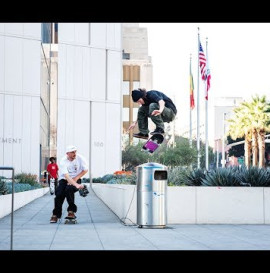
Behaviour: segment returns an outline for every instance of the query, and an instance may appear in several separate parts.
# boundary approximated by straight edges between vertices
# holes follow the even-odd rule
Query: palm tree
[[[265,163],[265,134],[270,131],[270,127],[269,123],[270,117],[270,104],[266,102],[266,96],[262,96],[261,98],[257,95],[253,97],[251,102],[242,102],[239,107],[234,109],[235,115],[234,119],[228,120],[231,124],[230,123],[229,134],[231,135],[232,139],[236,139],[238,137],[245,137],[245,163],[248,168],[250,165],[250,158],[251,142],[252,144],[252,148],[253,166],[258,166],[258,156],[259,158],[259,166],[260,168],[264,167]]]
[[[254,125],[254,112],[253,110],[254,106],[253,102],[249,103],[250,102],[242,102],[241,104],[241,108],[248,124],[247,125],[251,135],[251,139],[252,157],[252,166],[255,167],[258,165],[258,142],[257,131]]]
[[[245,141],[244,145],[245,155],[245,164],[248,169],[250,167],[251,149],[251,131],[249,127],[249,122],[247,118],[246,117],[246,113],[245,108],[241,107],[241,104],[240,106],[236,108],[233,110],[235,114],[235,115],[233,119],[229,119],[228,122],[230,123],[228,135],[229,134],[234,141],[238,138],[243,138],[244,136]]]
[[[257,164],[257,160],[258,156],[257,154],[254,154],[255,163],[254,166],[258,166],[257,165],[261,168],[265,166],[265,134],[270,131],[269,121],[270,119],[270,104],[266,101],[266,97],[264,94],[261,98],[257,95],[254,97],[252,97],[252,101],[249,103],[244,103],[249,110],[250,118],[251,116],[252,129],[256,138],[255,145],[257,145],[259,153],[259,164]]]

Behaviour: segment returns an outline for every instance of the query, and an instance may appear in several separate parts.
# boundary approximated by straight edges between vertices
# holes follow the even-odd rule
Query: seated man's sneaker
[[[50,223],[57,223],[58,219],[56,215],[52,215],[51,220],[50,218]]]

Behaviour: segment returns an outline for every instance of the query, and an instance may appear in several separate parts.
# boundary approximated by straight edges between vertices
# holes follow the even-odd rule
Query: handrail
[[[11,228],[10,245],[10,250],[13,250],[13,219],[14,203],[14,168],[12,167],[1,167],[0,165],[0,170],[12,170],[12,196],[11,213]]]

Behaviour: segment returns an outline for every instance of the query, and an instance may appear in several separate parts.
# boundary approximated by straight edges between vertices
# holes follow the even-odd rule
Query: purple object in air
[[[144,148],[145,146],[145,149],[149,149],[151,152],[155,151],[158,147],[159,145],[157,143],[150,141],[149,141],[145,144]]]
[[[159,146],[163,141],[164,140],[164,136],[161,134],[154,134],[143,146],[142,148],[150,153],[153,153]]]

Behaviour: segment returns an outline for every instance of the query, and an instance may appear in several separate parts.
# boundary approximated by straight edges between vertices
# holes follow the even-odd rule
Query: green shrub
[[[97,177],[99,178],[93,178],[92,181],[94,183],[105,183],[102,179],[102,177]]]
[[[195,169],[186,174],[185,181],[185,185],[190,186],[201,186],[202,184],[202,179],[206,178],[205,177],[205,175],[204,170],[200,169]]]
[[[90,178],[82,178],[82,183],[90,183]]]
[[[112,174],[108,174],[104,175],[101,179],[102,179],[102,182],[103,180],[105,184],[106,183],[110,180],[114,178],[114,175]]]
[[[37,180],[37,175],[32,174],[28,173],[21,173],[14,176],[15,180],[16,178],[17,183],[28,184],[32,186],[36,186],[34,185],[38,184]]]
[[[102,177],[94,178],[92,179],[93,183],[106,183],[112,179],[115,178],[115,175],[111,174],[107,174]]]
[[[137,177],[135,172],[134,171],[131,175],[127,175],[123,174],[119,175],[114,175],[114,179],[116,179],[118,185],[119,184],[136,185]]]
[[[202,186],[241,186],[237,174],[236,176],[237,170],[236,168],[218,168],[218,169],[210,171],[205,174],[205,178],[202,179]]]
[[[186,168],[184,167],[170,167],[172,168],[168,168],[168,186],[181,186],[185,185],[186,176],[191,172]]]
[[[244,167],[243,167],[239,170],[238,174],[238,178],[241,183],[242,184],[251,186],[256,187],[265,187],[270,186],[270,171],[262,168],[252,167],[251,167],[248,169]]]
[[[125,171],[135,171],[136,167],[137,166],[143,164],[148,161],[151,157],[151,155],[149,153],[142,151],[142,147],[145,142],[146,141],[142,141],[140,139],[136,145],[126,145],[125,148],[122,152],[122,161]]]
[[[31,190],[32,188],[30,184],[16,183],[14,183],[14,193],[20,192],[27,191]],[[8,194],[11,194],[12,192],[12,182],[8,182],[7,185],[8,190]]]
[[[8,190],[7,186],[5,182],[1,180],[1,177],[0,180],[0,195],[4,195],[8,194]]]
[[[107,184],[118,184],[117,181],[117,179],[113,178],[111,179],[110,180],[105,183]]]
[[[185,186],[183,185],[192,186],[246,186],[265,187],[270,186],[270,171],[262,168],[252,167],[248,169],[243,167],[239,167],[219,168],[214,170],[208,171],[201,169],[195,169],[190,171],[188,167],[168,167],[168,186]],[[102,177],[93,178],[93,183],[123,184],[136,185],[137,180],[136,173],[132,171],[132,175],[116,174],[118,175],[111,174],[107,174]]]
[[[93,183],[99,183],[116,184],[131,184],[135,185],[136,183],[136,173],[132,173],[132,175],[128,175],[122,174],[121,175],[107,174],[102,177],[94,178],[92,180]]]

